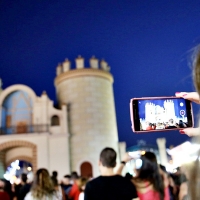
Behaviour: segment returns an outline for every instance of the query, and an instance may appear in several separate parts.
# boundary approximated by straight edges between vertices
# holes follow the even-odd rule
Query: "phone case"
[[[166,96],[162,97],[146,97],[136,98],[132,98],[130,101],[130,114],[131,122],[132,126],[131,127],[133,132],[138,133],[156,132],[170,131],[175,130],[179,130],[184,128],[180,128],[176,127],[178,128],[168,129],[163,129],[147,130],[135,130],[135,126],[134,122],[135,124],[133,109],[133,101],[136,100],[151,100],[168,99],[181,99],[183,98],[179,98],[174,96]],[[183,129],[188,128],[194,127],[194,120],[192,107],[192,103],[190,102],[191,118],[192,122],[192,126],[190,127],[186,127]],[[189,101],[188,99],[187,101]]]

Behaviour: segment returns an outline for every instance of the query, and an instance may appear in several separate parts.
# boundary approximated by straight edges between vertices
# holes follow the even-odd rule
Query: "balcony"
[[[21,134],[38,133],[49,132],[49,125],[47,124],[44,124],[40,125],[26,125],[16,126],[4,127],[0,127],[0,135],[4,135]]]

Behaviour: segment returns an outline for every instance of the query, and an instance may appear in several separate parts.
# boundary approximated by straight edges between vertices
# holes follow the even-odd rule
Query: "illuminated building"
[[[119,148],[121,153],[125,152],[125,146],[123,142],[119,144],[117,130],[113,90],[112,86],[113,82],[113,77],[109,71],[109,66],[105,61],[101,61],[99,66],[98,60],[94,57],[90,59],[90,68],[84,68],[84,59],[79,56],[76,60],[76,69],[71,69],[70,61],[66,60],[57,66],[57,75],[55,79],[56,92],[59,105],[59,109],[53,107],[53,103],[44,91],[40,97],[29,87],[21,84],[13,85],[1,91],[0,96],[0,154],[0,176],[2,177],[7,166],[12,162],[16,160],[24,160],[31,163],[34,171],[39,168],[47,168],[50,172],[57,169],[60,177],[73,171],[77,171],[80,174],[86,176],[96,176],[99,174],[98,167],[98,159],[100,151],[106,146],[113,147],[119,154]]]

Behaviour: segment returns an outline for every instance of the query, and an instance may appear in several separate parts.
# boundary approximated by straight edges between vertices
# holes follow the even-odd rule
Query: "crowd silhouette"
[[[47,169],[42,168],[37,170],[33,181],[29,182],[26,174],[21,174],[21,180],[20,184],[15,184],[11,185],[10,182],[3,179],[0,180],[0,200],[85,200],[115,200],[134,200],[138,199],[143,200],[182,200],[185,195],[187,195],[187,189],[184,189],[184,186],[188,181],[185,174],[181,172],[181,168],[178,168],[176,173],[171,174],[167,172],[165,166],[159,165],[157,162],[156,155],[152,152],[146,152],[140,156],[141,162],[141,166],[134,168],[136,176],[133,176],[127,172],[125,176],[122,176],[122,171],[127,162],[136,158],[130,157],[127,153],[115,171],[117,154],[114,149],[107,147],[102,150],[99,157],[99,163],[100,177],[81,177],[75,171],[70,174],[65,175],[61,180],[58,180],[58,172],[53,170],[52,175],[50,175]]]

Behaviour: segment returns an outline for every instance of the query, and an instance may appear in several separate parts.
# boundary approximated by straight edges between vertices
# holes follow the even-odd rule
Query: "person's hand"
[[[198,104],[200,104],[200,98],[198,93],[196,92],[176,92],[175,95],[177,97],[181,97],[185,99],[189,100]],[[193,136],[197,136],[200,135],[200,127],[196,128],[188,128],[182,129],[179,131],[181,134],[185,134],[189,136],[189,137]]]
[[[200,127],[196,128],[187,128],[179,130],[179,131],[181,134],[185,134],[189,136],[189,137],[193,136],[197,136],[200,135]]]
[[[198,93],[196,92],[176,92],[175,95],[177,97],[181,97],[185,99],[189,100],[198,104],[200,104],[200,98]]]
[[[130,154],[126,153],[125,154],[122,159],[122,161],[126,162],[126,163],[131,160],[134,159],[130,156],[128,155]]]

